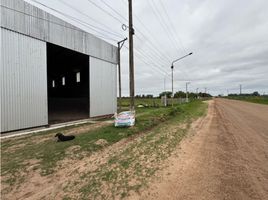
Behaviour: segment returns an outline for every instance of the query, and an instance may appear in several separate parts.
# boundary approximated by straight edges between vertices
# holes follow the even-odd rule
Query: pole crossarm
[[[120,50],[123,46],[124,44],[124,43],[128,38],[126,38],[122,40],[118,42],[117,43]]]

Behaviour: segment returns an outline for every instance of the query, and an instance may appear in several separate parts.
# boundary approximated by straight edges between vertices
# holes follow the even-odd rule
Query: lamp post
[[[173,93],[174,95],[173,90],[173,77],[174,63],[184,58],[193,54],[192,52],[179,58],[174,60],[171,65],[172,77],[172,107],[173,105],[173,100],[174,96]]]

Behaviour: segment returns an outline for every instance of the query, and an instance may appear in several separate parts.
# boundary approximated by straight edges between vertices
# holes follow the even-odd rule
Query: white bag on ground
[[[135,124],[135,111],[125,111],[123,112],[118,113],[120,114],[115,113],[115,127],[123,127],[134,126]]]

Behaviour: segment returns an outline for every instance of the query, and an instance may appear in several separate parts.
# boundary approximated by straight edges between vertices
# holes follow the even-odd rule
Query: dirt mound
[[[96,141],[95,144],[101,146],[105,146],[109,143],[104,139],[100,139]]]

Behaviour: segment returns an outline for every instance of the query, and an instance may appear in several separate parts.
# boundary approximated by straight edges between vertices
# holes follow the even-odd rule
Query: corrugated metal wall
[[[0,84],[1,100],[1,132],[9,131],[19,129],[44,125],[48,124],[47,107],[47,77],[46,54],[46,43],[8,30],[1,28],[1,55],[0,76],[1,86]]]
[[[117,84],[116,80],[117,74],[117,70],[116,65],[106,62],[102,60],[90,57],[90,113],[90,117],[92,117],[104,115],[113,114],[116,112],[117,108]]]
[[[105,41],[98,38],[93,35],[82,30],[40,9],[22,0],[1,0],[0,2],[2,6],[0,8],[1,27],[3,27],[20,33],[25,34],[43,41],[49,42],[67,48],[111,62],[117,64],[117,47],[110,44]]]

